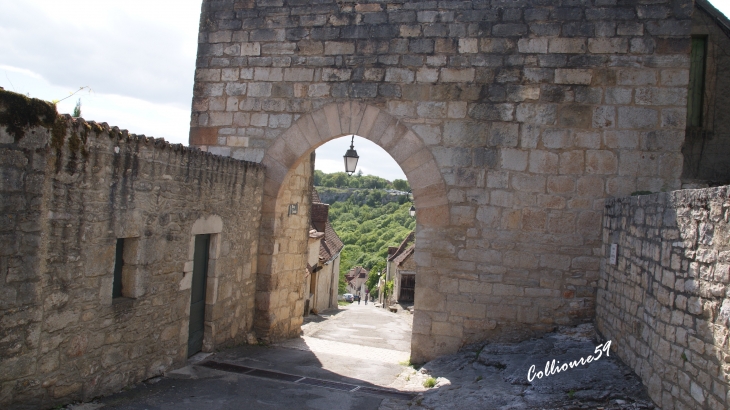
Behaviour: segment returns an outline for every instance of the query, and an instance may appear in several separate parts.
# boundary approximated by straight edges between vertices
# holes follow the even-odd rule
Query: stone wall
[[[604,217],[602,260],[597,302],[597,327],[606,339],[611,339],[619,355],[642,379],[654,401],[663,409],[726,409],[729,402],[730,349],[728,345],[730,309],[730,222],[730,186],[717,188],[692,190],[607,200]],[[611,244],[618,245],[616,265],[610,263]]]
[[[691,0],[620,1],[610,0],[490,0],[396,1],[208,0],[203,2],[190,137],[190,144],[213,152],[263,163],[267,168],[264,196],[265,209],[281,209],[278,198],[288,187],[287,173],[321,143],[354,133],[380,145],[398,162],[409,180],[417,209],[417,272],[412,361],[417,362],[455,351],[462,345],[484,339],[523,339],[559,326],[592,320],[599,266],[602,199],[643,190],[655,192],[680,188],[692,7]],[[271,245],[282,236],[264,222],[260,241]],[[271,265],[259,264],[260,274],[267,275]]]
[[[287,173],[284,188],[280,191],[276,202],[265,200],[262,207],[262,222],[261,245],[258,256],[259,266],[257,289],[257,304],[256,325],[257,335],[266,341],[276,341],[299,336],[304,312],[304,302],[309,292],[305,278],[307,265],[309,233],[311,225],[311,196],[314,161],[314,154],[305,157]],[[289,208],[296,205],[296,214]]]
[[[43,408],[109,393],[183,365],[187,358],[187,347],[194,235],[212,233],[207,282],[204,351],[244,342],[252,336],[255,297],[256,261],[264,169],[259,165],[213,155],[155,139],[132,135],[113,127],[57,115],[53,105],[0,90],[0,291],[0,408]],[[112,298],[116,239],[125,238],[125,297]]]
[[[730,184],[730,114],[726,107],[730,106],[730,78],[727,74],[727,70],[730,65],[730,22],[724,16],[717,21],[717,16],[722,14],[706,1],[698,0],[692,19],[692,35],[707,38],[707,51],[702,126],[695,129],[688,129],[686,140],[683,149],[685,160],[683,178],[695,182],[708,183],[712,186]]]

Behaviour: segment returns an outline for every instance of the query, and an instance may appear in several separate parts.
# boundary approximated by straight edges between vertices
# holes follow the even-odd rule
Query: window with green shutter
[[[702,119],[703,97],[705,85],[706,47],[707,41],[707,37],[693,37],[691,47],[690,75],[688,92],[687,123],[687,127],[702,127]]]

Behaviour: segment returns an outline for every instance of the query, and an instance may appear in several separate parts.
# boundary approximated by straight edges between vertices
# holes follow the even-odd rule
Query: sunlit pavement
[[[101,399],[94,408],[135,409],[284,409],[377,409],[385,397],[393,399],[398,393],[392,388],[398,375],[406,368],[401,364],[409,359],[412,315],[398,314],[361,302],[306,318],[302,337],[269,346],[243,346],[219,352],[204,358],[200,362],[172,372],[161,378],[140,384],[127,391]],[[200,365],[205,362],[219,364],[216,369]]]

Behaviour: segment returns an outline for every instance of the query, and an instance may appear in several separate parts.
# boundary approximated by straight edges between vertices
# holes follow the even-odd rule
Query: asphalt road
[[[89,410],[94,409],[164,410],[173,409],[348,409],[356,410],[377,409],[385,398],[398,399],[397,376],[406,369],[401,363],[409,358],[412,316],[403,313],[395,314],[363,302],[308,318],[303,328],[303,337],[270,346],[242,346],[197,359],[201,361],[155,379],[141,383],[132,388],[85,405],[70,408]],[[205,361],[216,368],[205,367]]]

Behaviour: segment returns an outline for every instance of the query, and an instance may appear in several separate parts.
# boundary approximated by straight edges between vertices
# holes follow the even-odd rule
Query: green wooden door
[[[191,292],[191,300],[188,347],[188,357],[189,357],[202,350],[204,330],[206,284],[210,235],[196,235],[195,240],[194,262]]]

